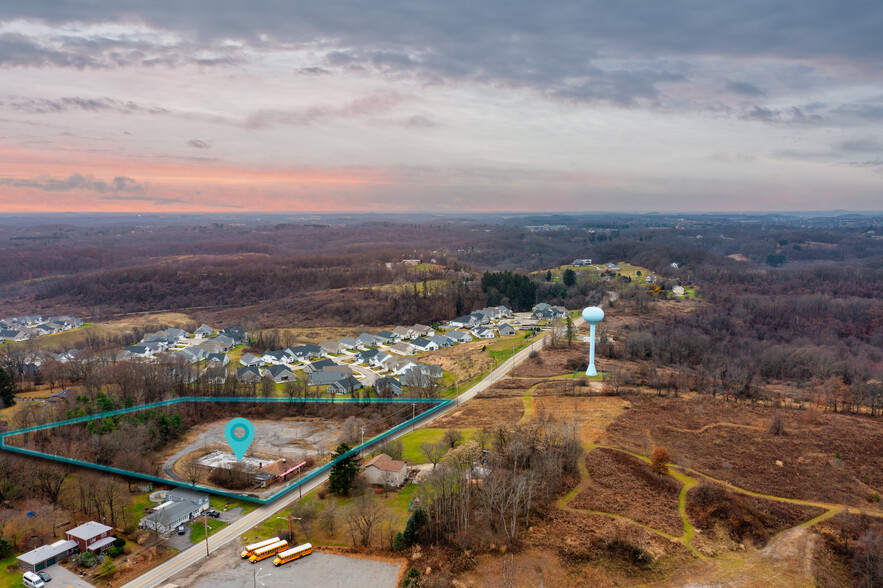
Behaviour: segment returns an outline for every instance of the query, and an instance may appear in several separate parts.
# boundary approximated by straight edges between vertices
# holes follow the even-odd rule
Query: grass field
[[[9,572],[5,571],[11,566],[17,566],[17,561],[14,555],[0,561],[0,588],[5,588],[22,587],[22,571]]]
[[[242,514],[246,514],[251,512],[260,505],[254,503],[217,496],[210,496],[210,507],[219,511],[228,511],[234,508],[242,508]]]
[[[407,434],[401,438],[403,443],[403,459],[413,464],[428,463],[428,461],[420,449],[420,445],[424,443],[437,443],[442,440],[444,434],[447,429],[439,428],[422,428]],[[477,429],[458,429],[463,433],[464,441],[470,439],[477,431]]]
[[[191,542],[195,544],[205,539],[205,526],[202,520],[199,519],[191,523],[192,532],[190,538]],[[229,524],[226,522],[210,518],[208,520],[209,537],[210,536]]]

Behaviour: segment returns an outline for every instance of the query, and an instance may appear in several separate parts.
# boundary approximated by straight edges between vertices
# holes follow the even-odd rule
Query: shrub
[[[110,558],[115,558],[119,556],[123,552],[121,548],[119,548],[113,545],[107,549],[105,553]]]
[[[113,546],[117,548],[122,550],[125,546],[126,541],[125,540],[125,539],[120,538],[116,538],[114,542],[113,541]]]
[[[12,546],[10,542],[4,539],[0,538],[0,559],[5,559],[9,557],[13,554]]]
[[[780,436],[785,434],[785,430],[784,419],[781,414],[775,414],[772,418],[770,422],[769,431],[775,435]]]
[[[659,474],[666,474],[668,471],[668,464],[671,458],[670,453],[664,448],[658,447],[654,449],[651,460],[651,468]]]
[[[76,558],[76,563],[82,567],[89,568],[93,567],[99,562],[93,553],[88,552],[80,554]]]

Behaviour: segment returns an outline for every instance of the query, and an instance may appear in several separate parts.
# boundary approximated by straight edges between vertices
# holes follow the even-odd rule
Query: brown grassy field
[[[524,413],[524,407],[521,395],[503,398],[476,398],[448,413],[435,421],[432,426],[442,428],[454,428],[458,429],[469,428],[493,429],[495,425],[501,424],[509,427],[520,420]]]
[[[588,484],[568,505],[573,508],[618,514],[660,530],[673,536],[680,536],[685,529],[678,510],[678,500],[681,484],[669,476],[657,474],[644,462],[621,452],[603,449],[590,451],[585,461],[589,479]]]
[[[483,341],[475,341],[470,343],[459,344],[446,349],[423,353],[418,355],[421,361],[440,365],[444,371],[453,373],[458,381],[466,381],[478,374],[491,368],[493,364],[493,360],[480,350],[488,344]]]
[[[612,423],[630,407],[630,402],[618,397],[575,397],[553,396],[535,396],[534,401],[536,408],[536,414],[541,417],[548,417],[562,423],[575,423],[579,426],[582,440],[587,443],[595,443],[611,423]]]
[[[646,454],[655,446],[663,446],[671,452],[673,461],[752,491],[786,497],[879,508],[879,503],[869,503],[873,493],[883,490],[883,429],[878,422],[864,417],[808,411],[782,411],[786,432],[779,437],[769,432],[769,422],[778,409],[761,408],[701,398],[664,399],[642,396],[632,396],[633,409],[616,420],[607,431],[604,442]]]

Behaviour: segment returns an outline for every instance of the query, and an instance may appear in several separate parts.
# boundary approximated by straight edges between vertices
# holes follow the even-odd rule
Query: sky
[[[814,0],[528,1],[524,0],[368,1],[232,0],[6,0],[0,4],[0,212],[421,211],[743,211],[882,210],[883,201],[883,2]]]

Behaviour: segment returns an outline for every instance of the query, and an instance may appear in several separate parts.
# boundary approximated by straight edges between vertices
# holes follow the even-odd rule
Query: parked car
[[[45,585],[44,581],[36,574],[27,570],[23,575],[22,584],[29,588],[43,588]]]
[[[209,510],[206,512],[207,516],[214,518],[220,518],[221,514],[219,511],[213,510]]]
[[[50,574],[44,570],[42,571],[38,571],[37,574],[44,582],[50,582],[52,578]]]
[[[177,534],[180,535],[184,535],[185,533],[185,527],[182,525],[177,528]]]

